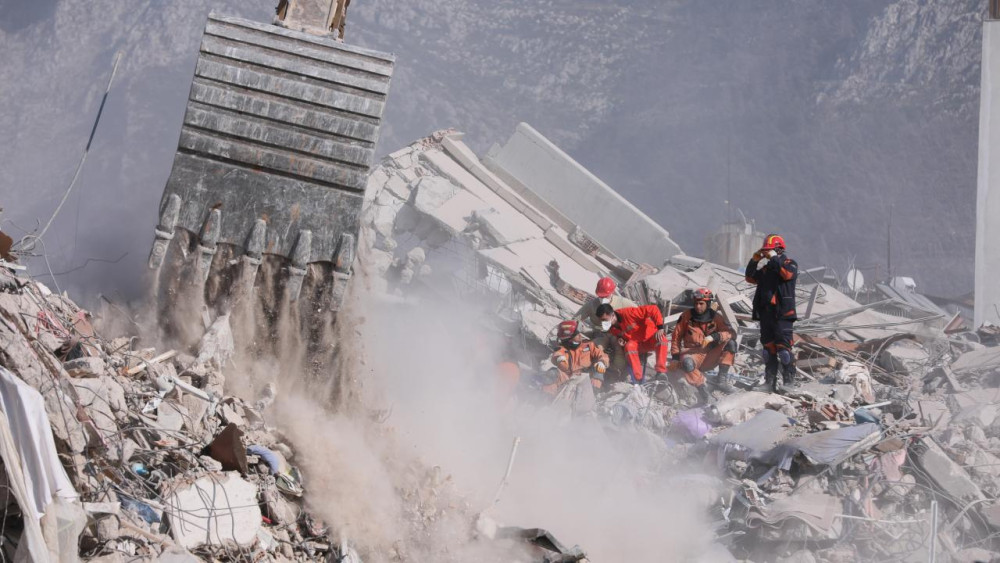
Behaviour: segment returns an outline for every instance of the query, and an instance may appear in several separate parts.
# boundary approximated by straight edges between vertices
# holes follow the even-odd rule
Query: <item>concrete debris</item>
[[[257,502],[257,486],[240,478],[236,473],[209,474],[190,483],[183,481],[164,484],[164,502],[172,536],[180,546],[190,549],[204,545],[223,546],[230,544],[241,547],[249,547],[256,539],[261,523],[261,512]]]
[[[257,560],[324,561],[340,557],[339,546],[304,506],[307,496],[295,480],[302,478],[294,467],[287,468],[298,495],[281,494],[267,465],[247,465],[243,432],[253,432],[254,439],[277,446],[279,439],[265,424],[259,408],[222,394],[224,367],[235,350],[227,316],[215,318],[194,350],[136,350],[131,338],[105,339],[86,321],[90,314],[28,277],[18,277],[9,294],[0,292],[0,337],[4,343],[0,360],[0,389],[10,424],[10,447],[3,460],[22,458],[16,482],[27,483],[20,498],[10,478],[13,506],[8,508],[5,555],[19,549],[50,552],[49,561],[112,561],[143,560],[172,562]],[[279,446],[289,459],[294,453],[285,445]],[[20,412],[32,415],[14,423]],[[263,519],[261,507],[266,508],[270,520]]]
[[[795,352],[797,382],[774,394],[764,384],[759,324],[751,318],[753,289],[741,271],[683,254],[664,230],[529,127],[521,125],[511,140],[480,160],[455,131],[441,131],[387,156],[369,177],[358,252],[375,294],[394,306],[448,303],[475,308],[503,344],[487,362],[512,367],[517,378],[504,381],[505,404],[517,413],[548,409],[568,425],[581,419],[596,422],[619,447],[648,451],[655,465],[630,469],[626,478],[651,481],[682,477],[710,479],[712,491],[698,500],[713,521],[703,560],[844,562],[923,560],[936,545],[938,560],[987,560],[1000,551],[1000,331],[985,326],[973,333],[924,300],[904,277],[866,292],[845,289],[815,270],[799,278]],[[0,363],[20,384],[34,389],[41,422],[92,525],[67,527],[75,537],[47,547],[77,545],[88,560],[361,561],[358,553],[309,512],[309,489],[283,436],[267,425],[264,410],[276,400],[276,387],[267,387],[255,403],[225,396],[223,368],[233,367],[234,337],[228,314],[198,320],[200,343],[183,350],[136,349],[134,338],[105,339],[85,320],[88,315],[72,302],[0,263],[0,272],[17,280],[0,286]],[[693,304],[693,289],[711,287],[715,306],[734,330],[735,360],[727,374],[738,389],[723,384],[724,371],[710,370],[700,394],[683,380],[679,361],[655,376],[650,356],[645,374],[625,374],[623,352],[587,318],[581,324],[584,335],[603,339],[612,357],[603,374],[579,374],[554,397],[543,390],[559,369],[550,362],[557,324],[576,315],[603,276],[613,278],[623,298],[660,308],[667,333]],[[418,466],[402,479],[403,514],[424,529],[435,522],[462,523],[481,541],[515,541],[539,561],[584,561],[584,549],[563,544],[543,529],[498,526],[441,493],[447,478],[440,468]],[[35,547],[42,533],[22,505],[11,543]],[[381,555],[384,560],[414,560],[402,544]],[[620,227],[635,224],[643,237]],[[576,198],[574,186],[593,199]]]
[[[997,507],[1000,437],[1000,329],[986,325],[974,332],[918,292],[912,279],[901,277],[868,288],[846,287],[815,269],[799,274],[795,353],[800,381],[778,394],[765,391],[757,323],[751,319],[753,287],[746,284],[742,271],[683,254],[661,229],[617,197],[615,193],[523,123],[504,147],[494,147],[481,161],[453,130],[441,131],[385,158],[369,179],[363,255],[375,276],[372,285],[403,303],[419,300],[495,304],[495,330],[507,337],[504,360],[522,367],[517,399],[546,407],[562,403],[565,418],[589,417],[605,421],[622,441],[648,447],[670,461],[656,470],[712,460],[732,488],[716,506],[718,560],[779,561],[921,560],[926,554],[934,499],[939,552],[957,561],[1000,551],[1000,511]],[[705,405],[684,382],[627,384],[612,366],[594,397],[553,398],[540,392],[551,376],[555,328],[592,297],[598,277],[613,277],[623,297],[660,307],[668,331],[692,304],[693,289],[709,286],[717,297],[716,306],[734,328],[739,344],[729,380],[739,388],[732,394],[719,385]],[[633,243],[604,228],[607,224],[649,227],[651,235]],[[584,318],[584,333],[601,339],[600,333]],[[714,384],[715,371],[704,374]]]

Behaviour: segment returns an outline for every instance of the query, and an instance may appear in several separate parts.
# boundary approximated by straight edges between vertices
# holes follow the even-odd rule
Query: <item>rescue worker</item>
[[[661,311],[656,305],[651,305],[614,309],[611,304],[601,304],[597,309],[596,313],[600,321],[600,328],[609,332],[618,342],[625,352],[631,383],[635,384],[642,383],[644,379],[644,358],[648,354],[655,351],[655,381],[666,381],[666,365],[669,353],[668,340]]]
[[[621,374],[618,378],[624,378],[627,368],[624,349],[618,344],[618,339],[611,336],[609,332],[601,329],[601,322],[596,313],[598,307],[602,304],[609,304],[615,309],[635,307],[636,303],[616,292],[616,283],[612,278],[604,277],[598,281],[595,291],[596,297],[588,300],[574,316],[573,320],[581,320],[589,322],[593,330],[590,335],[592,341],[603,348],[611,360],[610,373]]]
[[[561,346],[552,354],[551,361],[557,367],[556,381],[543,387],[544,391],[554,395],[558,393],[559,388],[573,377],[589,370],[591,383],[595,391],[602,389],[605,373],[610,360],[602,347],[585,338],[579,330],[579,323],[573,319],[559,323],[557,335]]]
[[[771,234],[766,237],[760,250],[755,253],[746,267],[746,281],[757,286],[753,300],[752,319],[759,321],[766,379],[774,392],[782,392],[782,385],[778,378],[779,364],[785,385],[793,385],[796,368],[792,351],[793,339],[793,324],[797,320],[796,305],[796,284],[798,272],[797,262],[785,255],[785,242],[780,235]]]
[[[736,349],[736,343],[732,329],[723,316],[711,307],[714,296],[710,289],[702,287],[694,291],[694,308],[682,313],[673,331],[671,341],[671,358],[679,362],[686,381],[697,389],[702,402],[708,402],[710,397],[705,386],[706,382],[703,372],[718,367],[718,387],[727,394],[736,391],[729,383],[729,372],[734,360]]]

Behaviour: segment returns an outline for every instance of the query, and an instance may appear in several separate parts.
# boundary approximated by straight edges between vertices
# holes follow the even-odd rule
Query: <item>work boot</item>
[[[784,393],[784,389],[781,383],[781,380],[776,372],[766,372],[766,381],[770,388],[773,393],[780,394]]]
[[[730,366],[724,365],[719,367],[716,385],[718,389],[727,394],[731,394],[736,392],[736,389],[733,385],[733,379],[729,374],[729,370]]]
[[[707,385],[703,383],[702,385],[696,387],[699,398],[697,405],[702,406],[708,405],[712,401],[712,397],[708,390]]]
[[[794,386],[795,382],[796,370],[794,363],[786,365],[782,365],[782,375],[784,382],[785,386]]]

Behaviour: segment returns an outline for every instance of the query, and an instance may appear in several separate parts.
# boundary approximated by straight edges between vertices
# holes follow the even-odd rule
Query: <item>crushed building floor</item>
[[[699,516],[712,523],[711,538],[700,553],[701,561],[1000,561],[1000,353],[996,328],[958,329],[947,313],[925,300],[887,290],[870,303],[859,303],[819,274],[803,273],[797,296],[803,316],[796,326],[800,383],[780,395],[763,390],[756,323],[750,319],[752,290],[740,272],[680,253],[665,233],[642,252],[662,259],[655,265],[636,261],[593,236],[584,215],[571,220],[496,159],[479,159],[452,130],[435,133],[387,156],[369,178],[359,257],[367,292],[392,307],[413,308],[456,301],[485,312],[508,344],[499,359],[519,365],[521,375],[510,395],[521,407],[557,410],[567,425],[583,419],[598,426],[621,447],[648,450],[657,462],[636,470],[635,480],[661,481],[700,497]],[[227,394],[227,371],[237,350],[226,314],[208,321],[198,346],[182,350],[142,348],[130,337],[102,337],[87,312],[6,262],[0,265],[0,406],[0,446],[9,497],[2,550],[12,560],[19,549],[38,561],[210,560],[215,561],[360,561],[362,554],[316,516],[309,504],[312,480],[296,468],[299,455],[266,416],[273,392],[252,401]],[[577,313],[602,275],[616,278],[622,293],[638,303],[659,305],[669,326],[692,304],[691,291],[703,285],[714,289],[720,310],[736,329],[739,346],[734,372],[740,388],[730,395],[715,389],[711,404],[698,408],[690,389],[668,394],[654,384],[636,386],[616,381],[596,395],[578,381],[553,399],[542,391],[556,325]],[[449,509],[476,540],[518,544],[517,561],[585,561],[588,538],[556,537],[545,529],[504,526],[442,494],[441,468],[423,467],[418,479],[427,489],[398,492],[416,503],[406,509],[417,520],[428,523]],[[415,560],[401,543],[375,560]],[[518,474],[513,451],[504,481]],[[365,421],[391,426],[388,416]]]

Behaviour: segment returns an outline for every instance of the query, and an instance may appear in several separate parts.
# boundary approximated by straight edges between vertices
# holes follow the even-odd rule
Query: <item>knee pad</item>
[[[737,353],[737,346],[736,341],[731,339],[732,340],[727,341],[723,348],[726,352]]]
[[[781,364],[787,366],[791,364],[793,359],[791,353],[788,349],[783,348],[778,351],[777,355],[779,360]]]
[[[770,359],[772,356],[769,350],[766,347],[761,349],[761,357],[762,361],[766,364],[770,362]]]
[[[690,373],[694,371],[697,367],[694,360],[690,357],[684,357],[682,360],[682,368],[685,373]]]

